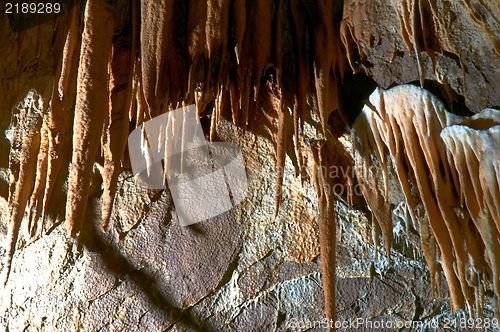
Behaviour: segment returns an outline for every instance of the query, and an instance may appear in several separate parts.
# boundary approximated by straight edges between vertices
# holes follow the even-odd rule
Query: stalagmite
[[[114,29],[114,19],[112,8],[103,0],[89,0],[86,6],[84,28],[82,39],[82,51],[80,57],[75,111],[72,161],[68,183],[68,193],[65,223],[72,237],[76,236],[81,229],[85,213],[94,160],[99,147],[99,141],[105,118],[108,113],[109,94],[107,79],[109,54],[110,54]]]

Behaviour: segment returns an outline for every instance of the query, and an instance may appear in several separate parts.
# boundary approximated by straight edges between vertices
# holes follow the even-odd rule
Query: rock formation
[[[457,116],[446,111],[442,103],[425,90],[414,86],[401,85],[386,91],[376,90],[370,97],[369,102],[353,125],[353,138],[356,143],[355,148],[356,172],[365,197],[381,227],[388,256],[392,242],[393,228],[390,210],[389,183],[389,164],[394,169],[405,197],[404,204],[413,226],[418,229],[432,229],[432,236],[426,240],[422,237],[422,248],[430,269],[432,285],[436,275],[437,255],[441,257],[442,265],[450,291],[452,309],[463,309],[465,301],[470,307],[475,303],[482,303],[482,299],[474,297],[470,287],[485,287],[471,281],[467,278],[483,278],[485,274],[493,283],[495,291],[498,297],[499,266],[497,262],[497,256],[499,233],[494,221],[498,219],[495,213],[495,205],[500,191],[496,182],[498,172],[494,155],[500,139],[498,135],[500,110],[487,109],[469,118]],[[418,216],[418,206],[423,206],[425,214]],[[374,167],[381,167],[381,176],[377,176]],[[479,185],[480,178],[493,180]],[[436,255],[436,242],[439,249]],[[484,264],[487,257],[488,265]],[[481,239],[476,239],[478,233]]]
[[[388,262],[398,267],[407,257],[393,257],[394,216],[407,214],[418,234],[432,282],[441,292],[439,256],[447,279],[453,311],[464,307],[465,303],[484,309],[479,295],[490,280],[498,297],[498,178],[496,112],[480,110],[500,105],[499,6],[478,1],[436,3],[426,0],[367,1],[363,0],[183,1],[178,0],[138,1],[73,0],[63,4],[61,13],[48,19],[30,13],[22,20],[0,13],[0,74],[2,81],[0,128],[8,134],[0,140],[1,219],[6,226],[6,249],[2,268],[6,316],[13,313],[23,295],[11,274],[24,275],[28,257],[32,250],[49,255],[66,268],[59,271],[49,264],[46,282],[35,283],[37,304],[46,288],[71,294],[72,304],[57,298],[65,307],[63,320],[47,306],[44,314],[3,320],[12,329],[66,329],[98,329],[104,326],[130,328],[125,313],[141,328],[195,330],[199,324],[204,329],[286,329],[301,302],[293,296],[296,284],[314,285],[321,270],[324,303],[316,297],[307,302],[334,320],[336,312],[335,276],[350,276],[336,240],[345,237],[344,228],[362,237],[367,250],[377,256],[378,226],[382,231]],[[199,226],[182,230],[176,224],[169,191],[140,190],[130,183],[127,134],[142,123],[167,111],[195,103],[208,138],[235,142],[242,146],[248,172],[261,180],[251,182],[251,197],[238,209]],[[380,90],[354,123],[375,85],[385,89],[393,85],[413,82],[433,91],[445,104],[418,88]],[[362,223],[364,207],[372,208],[374,238],[363,237],[365,230],[349,228]],[[115,309],[115,320],[92,320],[84,311],[97,313],[106,305]],[[218,247],[211,241],[221,239],[220,259],[207,279],[202,276]],[[136,313],[120,300],[142,293]],[[352,158],[368,172],[351,176]],[[354,149],[346,139],[346,128],[355,125]],[[268,305],[260,308],[262,325],[249,324],[258,320],[252,304]],[[353,238],[348,238],[349,249],[364,257]],[[422,304],[415,305],[412,320],[422,318]],[[352,192],[358,180],[366,200]],[[334,167],[343,169],[343,177],[330,175]],[[190,264],[198,264],[198,272],[189,277]],[[369,174],[373,165],[380,166],[381,174]],[[389,190],[390,181],[400,182],[399,189]],[[479,284],[472,279],[470,271],[481,275]],[[205,248],[197,254],[189,243]],[[372,277],[373,267],[359,275]],[[173,247],[175,238],[181,239],[179,250]],[[399,210],[391,206],[405,199]],[[302,314],[318,318],[309,309]],[[394,102],[384,104],[386,93]],[[301,240],[294,246],[291,234]],[[82,286],[72,292],[70,284]],[[472,118],[458,117],[478,113]]]

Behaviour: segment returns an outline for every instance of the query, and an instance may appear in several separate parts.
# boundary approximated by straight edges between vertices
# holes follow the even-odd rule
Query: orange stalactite
[[[205,80],[204,85],[207,92],[212,92],[217,96],[224,92],[219,90],[221,86],[225,86],[227,82],[228,69],[227,65],[228,57],[228,50],[230,34],[230,14],[231,1],[225,0],[213,0],[208,2],[206,32],[206,59]],[[217,60],[220,62],[216,71],[214,67]],[[218,113],[220,113],[224,104],[220,104]]]
[[[174,17],[173,12],[175,0],[168,0],[156,1],[150,0],[148,1],[141,1],[141,22],[140,39],[141,71],[142,75],[141,80],[141,86],[148,109],[144,111],[152,117],[159,115],[159,111],[160,103],[171,98],[169,88],[172,84],[169,72],[175,69],[169,67],[171,54],[176,54],[171,48],[172,30]],[[177,79],[181,80],[184,78],[179,76]]]
[[[344,56],[340,51],[340,38],[333,24],[333,6],[331,1],[318,1],[317,6],[300,1],[272,1],[218,0],[185,2],[173,0],[131,2],[128,26],[122,30],[114,26],[123,24],[123,17],[116,21],[114,7],[103,0],[88,0],[82,23],[76,3],[64,18],[67,23],[56,31],[62,36],[61,51],[55,54],[54,77],[50,111],[43,120],[43,140],[38,136],[40,148],[27,154],[21,164],[40,166],[34,170],[26,170],[26,180],[13,187],[20,203],[12,204],[18,212],[13,220],[13,232],[18,232],[25,205],[36,183],[30,204],[32,230],[43,220],[64,181],[57,178],[60,173],[67,177],[65,225],[73,238],[82,230],[95,162],[102,162],[103,191],[101,205],[102,229],[106,231],[112,211],[118,175],[121,170],[129,130],[160,114],[195,101],[200,115],[208,109],[212,109],[210,138],[215,140],[217,125],[227,109],[231,109],[233,122],[245,128],[265,123],[266,137],[272,137],[276,145],[276,214],[282,201],[284,169],[287,157],[302,171],[304,147],[301,143],[300,124],[309,119],[309,110],[319,112],[323,131],[328,131],[328,115],[337,108],[337,75]],[[325,284],[329,317],[334,317],[334,251],[333,196],[321,196],[321,243],[327,264]],[[19,32],[18,65],[29,46],[24,32]],[[178,123],[169,128],[166,139],[179,139]],[[17,233],[12,237],[11,256],[15,248]],[[72,150],[72,156],[66,156],[65,150]],[[274,110],[262,110],[271,104]],[[313,181],[328,181],[315,177]]]
[[[194,100],[195,84],[200,78],[196,76],[197,68],[201,58],[205,51],[207,42],[207,36],[205,32],[207,24],[210,24],[207,19],[207,1],[203,0],[195,0],[187,3],[187,13],[186,36],[186,48],[187,54],[186,61],[188,69],[188,95],[187,97],[188,101]]]
[[[102,211],[102,230],[107,229],[111,213],[118,180],[118,176],[121,169],[121,161],[126,147],[129,128],[129,123],[128,114],[130,107],[132,95],[132,69],[134,48],[131,44],[132,40],[130,34],[117,37],[113,44],[111,57],[110,86],[110,106],[109,125],[105,131],[106,140],[103,147],[104,151],[103,194]]]
[[[107,77],[109,57],[111,50],[114,27],[114,16],[111,7],[103,0],[89,0],[86,6],[84,28],[82,38],[82,50],[79,63],[77,91],[73,129],[73,152],[68,184],[68,192],[65,222],[69,232],[74,237],[80,232],[84,219],[93,167],[94,162],[99,146],[101,134],[106,116],[108,116],[109,90],[107,79],[101,79]]]
[[[43,120],[43,115],[40,111],[40,102],[44,103],[39,95],[33,94],[27,104],[17,106],[22,109],[14,114],[13,124],[16,129],[12,135],[12,140],[13,144],[9,159],[10,178],[9,199],[10,218],[7,236],[7,253],[4,260],[2,273],[0,281],[5,286],[11,269],[12,259],[15,251],[21,223],[30,196],[32,192],[35,181],[37,168],[37,163],[41,140],[41,131]]]
[[[61,191],[68,169],[65,225],[74,238],[82,229],[94,165],[100,148],[103,153],[102,229],[107,230],[127,142],[127,134],[131,129],[160,114],[195,101],[200,115],[211,109],[210,139],[216,139],[217,124],[229,108],[234,124],[258,130],[275,143],[276,164],[275,211],[277,216],[283,199],[284,172],[287,156],[302,173],[306,154],[316,166],[308,171],[318,197],[319,231],[327,318],[335,319],[335,220],[333,180],[320,170],[338,162],[333,158],[340,153],[330,144],[337,139],[330,136],[329,115],[340,107],[337,86],[341,85],[347,62],[353,71],[359,72],[366,57],[360,44],[374,45],[380,36],[365,33],[368,27],[360,23],[369,13],[364,6],[358,6],[341,23],[334,20],[335,1],[276,0],[272,1],[222,0],[160,0],[132,1],[129,25],[122,31],[116,28],[113,8],[106,0],[88,0],[84,20],[81,24],[76,3],[54,31],[55,45],[64,45],[54,51],[54,77],[49,113],[21,113],[13,125],[26,120],[27,126],[14,131],[15,146],[10,156],[11,179],[9,197],[10,213],[7,254],[3,272],[4,283],[8,277],[22,220],[27,206],[30,231],[44,230],[43,222],[56,191]],[[432,288],[439,289],[441,268],[446,275],[453,311],[475,302],[480,311],[479,285],[471,284],[467,274],[471,270],[480,275],[491,275],[496,296],[500,296],[500,194],[499,115],[491,109],[468,119],[452,115],[430,94],[419,88],[405,86],[386,91],[378,90],[354,125],[356,172],[364,196],[372,211],[376,244],[381,230],[389,263],[393,238],[392,213],[389,200],[389,174],[392,167],[404,195],[406,212],[414,227],[419,229],[422,250],[430,272]],[[434,2],[429,0],[394,0],[394,10],[400,25],[401,44],[416,56],[421,86],[426,75],[423,51],[428,54],[436,66],[436,53],[445,51],[456,55]],[[33,53],[30,43],[43,37],[44,29],[17,32],[13,96],[19,94],[19,80],[32,53],[39,56],[41,45]],[[485,32],[497,55],[500,48],[495,27],[497,19],[487,19],[491,5],[483,3],[479,7],[464,0],[465,8]],[[319,115],[324,142],[304,145],[301,132],[312,111]],[[176,119],[162,134],[165,140],[186,140],[180,131],[182,119]]]
[[[51,98],[51,109],[48,115],[48,125],[49,131],[46,180],[44,188],[43,205],[41,216],[43,220],[46,211],[56,185],[56,180],[65,161],[63,157],[65,151],[71,148],[72,125],[73,111],[76,95],[76,80],[79,56],[80,52],[79,48],[81,41],[81,28],[77,17],[78,6],[74,6],[70,11],[67,18],[67,29],[65,41],[60,64],[57,63],[55,80],[58,82],[54,85]],[[35,215],[35,222],[39,219]]]
[[[381,206],[388,205],[388,191],[379,188],[387,188],[387,171],[377,174],[370,173],[376,159],[384,169],[392,164],[401,186],[413,225],[419,225],[423,251],[430,270],[433,286],[437,271],[437,256],[434,242],[438,245],[442,266],[448,283],[453,310],[463,309],[466,303],[470,309],[474,303],[480,308],[479,292],[472,289],[483,286],[470,283],[467,274],[470,269],[479,275],[491,270],[495,294],[499,294],[500,265],[497,258],[500,252],[498,220],[497,208],[499,196],[498,185],[498,155],[500,112],[488,109],[469,118],[460,117],[447,112],[437,98],[425,90],[412,86],[404,85],[386,91],[378,90],[371,95],[369,106],[365,107],[353,126],[356,145],[356,172],[365,197],[384,233],[393,231],[390,216],[380,213]],[[421,204],[425,212],[418,211],[417,203]],[[386,222],[390,227],[383,227]]]
[[[41,133],[40,148],[38,154],[37,162],[36,177],[32,195],[29,201],[28,208],[28,229],[31,235],[34,236],[37,230],[38,225],[36,221],[40,218],[42,212],[43,200],[43,195],[45,191],[47,167],[48,167],[48,140],[49,132],[46,124],[42,124]]]

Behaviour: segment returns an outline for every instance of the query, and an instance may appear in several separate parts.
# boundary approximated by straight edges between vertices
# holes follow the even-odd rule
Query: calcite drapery
[[[464,304],[473,305],[474,295],[471,288],[480,286],[471,284],[467,274],[470,269],[475,273],[481,275],[489,273],[494,285],[495,294],[499,295],[499,265],[497,259],[499,253],[498,202],[500,191],[498,184],[499,169],[498,148],[500,141],[500,111],[487,109],[469,118],[457,116],[448,112],[437,98],[424,89],[409,85],[402,85],[386,91],[378,89],[371,95],[368,103],[353,125],[353,136],[355,147],[356,173],[367,201],[383,232],[386,249],[389,256],[392,239],[392,222],[388,188],[389,166],[394,169],[404,194],[409,215],[414,226],[420,229],[423,252],[431,272],[431,280],[436,277],[437,260],[434,239],[438,246],[442,265],[449,287],[453,309],[464,308]],[[475,242],[475,232],[479,232],[481,244]],[[423,206],[425,216],[418,214],[419,205]],[[487,256],[487,266],[484,262],[482,256]],[[475,298],[477,304],[482,300]]]
[[[64,219],[71,236],[76,237],[83,228],[87,201],[93,190],[91,185],[94,163],[98,160],[102,165],[103,190],[101,212],[103,229],[107,228],[117,184],[118,173],[127,162],[125,138],[129,131],[150,118],[178,107],[196,102],[199,115],[211,113],[210,139],[215,137],[217,123],[225,112],[231,112],[233,121],[245,128],[254,121],[261,106],[260,91],[271,85],[275,101],[270,129],[271,136],[275,142],[277,159],[276,211],[280,205],[284,163],[287,153],[297,166],[302,165],[301,129],[299,123],[307,117],[306,107],[318,111],[323,131],[328,131],[328,115],[338,107],[337,87],[345,64],[332,1],[239,1],[219,0],[186,2],[177,0],[117,2],[112,4],[102,0],[88,0],[84,8],[76,1],[67,4],[68,13],[44,24],[53,25],[55,39],[60,47],[54,49],[54,82],[51,96],[46,96],[50,104],[48,115],[39,119],[39,130],[33,131],[33,140],[40,143],[23,150],[22,169],[30,174],[18,183],[12,182],[10,193],[11,209],[9,256],[4,271],[7,277],[25,207],[30,206],[29,221],[33,235],[37,229],[43,231],[42,223],[55,199],[54,191],[64,191],[65,184],[60,175],[68,179]],[[324,198],[322,202],[322,233],[333,223],[333,200]],[[329,278],[325,282],[325,294],[334,294],[334,262],[326,259],[322,267]],[[330,232],[321,236],[323,246],[335,249],[335,238]],[[329,316],[334,315],[333,301],[329,301]],[[313,67],[308,65],[309,60],[315,62]],[[16,170],[12,162],[11,173]],[[65,150],[73,153],[67,157]]]

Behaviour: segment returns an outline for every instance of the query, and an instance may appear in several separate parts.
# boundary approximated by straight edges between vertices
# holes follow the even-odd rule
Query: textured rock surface
[[[274,169],[272,144],[224,121],[218,127],[219,139],[239,143],[243,148],[251,190],[246,200],[239,206],[211,220],[187,227],[180,227],[168,192],[140,189],[126,171],[120,175],[118,195],[108,234],[101,233],[99,226],[98,194],[90,203],[86,217],[94,220],[95,230],[89,230],[86,236],[76,241],[67,237],[63,225],[58,225],[48,234],[18,250],[14,259],[12,274],[6,289],[2,290],[0,329],[11,331],[52,331],[56,330],[111,331],[115,330],[136,331],[268,331],[303,330],[324,318],[324,310],[319,250],[316,199],[313,189],[307,182],[303,190],[292,175],[291,164],[286,167],[284,200],[279,215],[274,219]],[[337,299],[338,321],[348,321],[362,317],[375,321],[405,322],[414,319],[421,320],[423,325],[450,317],[446,285],[442,285],[442,296],[433,296],[430,291],[429,274],[418,246],[418,238],[400,234],[392,250],[393,265],[389,269],[383,250],[379,247],[379,261],[375,263],[370,224],[362,212],[349,208],[341,201],[336,205],[339,216],[337,242]],[[5,202],[2,198],[2,218],[6,217]],[[297,199],[299,191],[306,199]]]
[[[282,211],[276,219],[272,217],[274,208],[273,179],[272,145],[261,138],[246,134],[225,122],[222,132],[227,140],[236,133],[240,134],[239,142],[244,148],[249,180],[254,189],[245,201],[235,209],[208,221],[187,227],[180,227],[168,192],[139,189],[128,173],[122,173],[119,180],[120,185],[109,234],[104,235],[98,228],[97,202],[91,203],[86,217],[95,219],[96,230],[75,242],[66,237],[63,226],[57,225],[53,231],[19,250],[15,257],[13,273],[7,287],[2,293],[3,327],[13,331],[28,328],[47,330],[110,330],[115,329],[162,330],[173,326],[177,329],[210,330],[232,329],[254,331],[260,325],[276,326],[297,314],[320,320],[323,314],[320,269],[318,261],[317,214],[312,201],[307,204],[290,198],[285,200]],[[297,220],[288,220],[292,209],[298,209]]]

